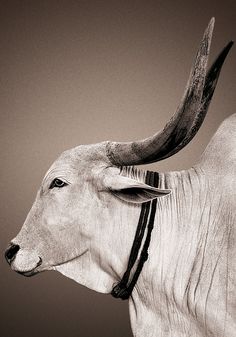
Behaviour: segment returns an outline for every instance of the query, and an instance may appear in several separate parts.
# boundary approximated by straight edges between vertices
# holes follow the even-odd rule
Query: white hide
[[[159,187],[151,188],[144,184],[146,172],[128,167],[122,169],[112,166],[106,156],[106,142],[98,144],[77,147],[62,154],[47,172],[32,208],[20,232],[12,242],[21,247],[12,263],[12,268],[17,271],[31,271],[56,270],[79,283],[102,293],[110,293],[114,284],[120,280],[126,268],[139,217],[142,202],[157,197],[157,212],[149,252],[149,258],[144,267],[130,299],[130,314],[133,333],[137,337],[224,337],[234,337],[236,330],[236,268],[235,264],[236,248],[235,212],[236,202],[236,185],[234,169],[236,162],[236,115],[233,115],[222,124],[203,155],[199,163],[189,170],[178,172],[161,173]],[[50,185],[55,178],[59,178],[67,183],[66,187],[50,189]],[[37,266],[40,257],[43,264]],[[125,190],[126,198],[122,197]]]

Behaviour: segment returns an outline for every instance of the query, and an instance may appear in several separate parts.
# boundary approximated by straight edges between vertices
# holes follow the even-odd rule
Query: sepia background
[[[206,25],[212,16],[217,17],[211,53],[211,62],[227,41],[236,38],[236,0],[215,1],[211,0],[153,1],[101,1],[80,0],[74,1],[49,1],[1,1],[0,12],[0,97],[1,101],[0,120],[1,157],[0,210],[0,335],[15,337],[55,337],[109,337],[131,337],[127,303],[89,290],[55,272],[46,272],[31,278],[25,278],[11,271],[3,257],[4,249],[21,228],[44,174],[55,158],[64,150],[80,144],[93,143],[105,140],[132,140],[150,135],[163,126],[176,109],[184,89],[194,56]],[[198,134],[186,148],[172,158],[152,166],[156,171],[187,169],[195,163],[218,126],[224,118],[235,112],[236,100],[236,56],[234,47],[225,63],[215,95],[205,122]]]

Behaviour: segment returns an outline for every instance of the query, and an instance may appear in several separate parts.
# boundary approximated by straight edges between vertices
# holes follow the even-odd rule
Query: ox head
[[[53,164],[46,174],[32,207],[19,234],[12,240],[5,254],[6,258],[12,269],[26,276],[30,276],[45,270],[56,270],[93,289],[100,291],[110,291],[113,283],[117,280],[124,267],[124,262],[128,255],[125,242],[131,240],[133,235],[128,228],[122,237],[118,236],[122,229],[122,224],[133,221],[137,222],[139,211],[138,204],[169,194],[170,190],[163,190],[146,185],[143,181],[143,177],[135,178],[130,175],[125,175],[121,167],[155,162],[171,156],[180,150],[194,137],[203,121],[213,94],[223,62],[232,44],[231,42],[224,48],[208,72],[206,71],[214,20],[213,18],[207,27],[193,66],[183,98],[176,112],[172,118],[161,131],[146,139],[129,143],[107,142],[91,145],[77,147],[63,153]]]

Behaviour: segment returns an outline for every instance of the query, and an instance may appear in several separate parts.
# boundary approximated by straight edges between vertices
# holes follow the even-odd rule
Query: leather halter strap
[[[151,234],[153,227],[155,218],[157,199],[153,199],[152,201],[149,201],[142,204],[139,220],[129,258],[127,268],[121,280],[112,290],[111,295],[116,298],[120,298],[124,300],[129,298],[141,272],[144,264],[148,258],[148,250],[151,238]],[[147,171],[145,181],[146,184],[156,187],[158,187],[159,179],[159,174],[156,172]],[[132,269],[138,257],[138,255],[145,232],[147,227],[147,232],[138,263],[135,271],[132,277],[129,281]]]

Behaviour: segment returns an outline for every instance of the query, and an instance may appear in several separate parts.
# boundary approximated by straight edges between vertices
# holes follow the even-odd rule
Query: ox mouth
[[[74,257],[66,261],[64,261],[60,263],[58,263],[52,266],[54,269],[58,267],[62,266],[79,258],[81,257],[89,251],[89,249],[86,249],[85,251],[77,256]]]
[[[84,255],[84,254],[88,252],[88,250],[87,248],[84,252],[79,255],[72,258],[66,261],[50,266],[50,268],[44,269],[45,268],[38,270],[40,269],[36,269],[42,264],[42,259],[43,258],[39,257],[39,260],[37,264],[33,269],[25,271],[21,271],[14,269],[17,273],[26,277],[30,277],[34,276],[43,271],[48,270],[56,270],[56,268],[61,266],[67,263],[77,259]]]
[[[40,271],[36,270],[42,263],[42,259],[43,258],[39,257],[39,260],[36,266],[37,267],[35,267],[32,269],[28,271],[21,271],[15,270],[18,274],[28,277],[34,276],[35,275],[39,273],[39,272]]]

